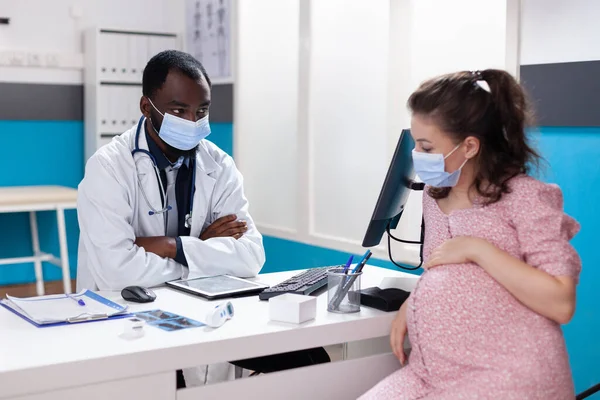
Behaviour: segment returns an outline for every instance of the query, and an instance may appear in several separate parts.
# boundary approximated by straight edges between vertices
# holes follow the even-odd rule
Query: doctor
[[[188,54],[172,50],[159,53],[148,62],[143,74],[143,95],[140,101],[141,117],[139,123],[97,151],[87,162],[85,176],[79,187],[78,212],[80,235],[77,289],[119,290],[129,285],[154,286],[170,280],[224,274],[246,277],[255,276],[266,261],[261,237],[248,212],[248,203],[243,192],[242,177],[231,158],[205,138],[210,134],[209,111],[211,100],[211,83],[202,64]],[[325,349],[319,348],[236,362],[249,369],[268,372],[330,361]],[[194,386],[233,378],[232,364],[221,363],[177,372],[177,387]]]
[[[256,276],[265,260],[262,238],[248,213],[248,202],[244,195],[242,177],[231,158],[211,142],[204,140],[210,133],[209,114],[211,99],[211,82],[200,62],[187,53],[170,50],[159,53],[150,60],[143,73],[143,95],[140,101],[141,117],[139,123],[98,150],[87,162],[84,179],[79,186],[78,211],[80,233],[77,289],[119,290],[129,285],[154,286],[170,280],[224,274],[246,277]]]
[[[87,162],[85,176],[79,187],[78,212],[80,231],[77,289],[119,290],[129,285],[154,286],[170,280],[224,274],[246,277],[256,276],[265,260],[262,238],[248,212],[248,203],[243,193],[242,177],[231,158],[211,142],[204,140],[210,133],[209,110],[211,99],[211,82],[202,65],[190,55],[179,51],[163,51],[150,60],[143,73],[143,95],[140,101],[141,117],[139,123],[98,150]],[[221,363],[177,372],[177,387],[194,386],[227,379],[234,372],[231,364]]]

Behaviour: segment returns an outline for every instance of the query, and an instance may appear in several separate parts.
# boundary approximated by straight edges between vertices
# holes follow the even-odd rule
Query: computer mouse
[[[133,302],[142,303],[146,303],[153,302],[156,298],[156,294],[152,290],[139,286],[128,286],[121,291],[121,295],[125,300]]]

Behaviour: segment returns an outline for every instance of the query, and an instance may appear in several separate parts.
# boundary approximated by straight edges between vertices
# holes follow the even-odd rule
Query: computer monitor
[[[363,247],[372,247],[377,246],[380,242],[389,225],[389,229],[395,229],[397,226],[407,201],[411,189],[415,188],[415,184],[413,180],[415,175],[413,166],[411,153],[415,146],[414,140],[412,138],[409,129],[404,129],[401,133],[397,146],[390,165],[366,233],[363,242]]]

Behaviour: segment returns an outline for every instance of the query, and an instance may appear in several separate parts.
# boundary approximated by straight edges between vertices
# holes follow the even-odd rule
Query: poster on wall
[[[231,61],[231,0],[186,0],[186,45],[187,51],[195,57],[203,64],[212,80],[218,82],[232,82]]]

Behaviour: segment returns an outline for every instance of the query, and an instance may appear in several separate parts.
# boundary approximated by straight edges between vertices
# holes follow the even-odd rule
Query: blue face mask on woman
[[[445,159],[455,152],[460,146],[459,144],[449,153],[445,156],[442,154],[435,154],[420,152],[413,149],[412,154],[413,163],[415,172],[424,183],[433,187],[453,187],[457,184],[460,177],[461,170],[469,159],[464,161],[462,165],[455,171],[451,173],[445,172]]]
[[[162,140],[174,148],[185,151],[193,149],[199,144],[201,140],[205,139],[211,132],[208,115],[195,122],[184,119],[168,113],[162,113],[157,109],[148,97],[149,102],[157,112],[163,116],[163,120],[159,131],[153,126]]]

